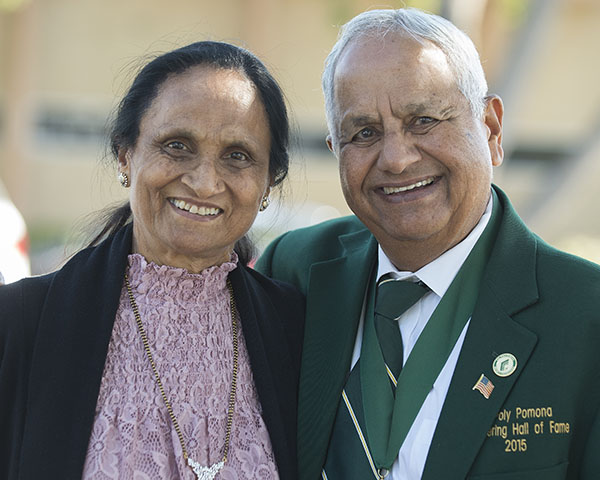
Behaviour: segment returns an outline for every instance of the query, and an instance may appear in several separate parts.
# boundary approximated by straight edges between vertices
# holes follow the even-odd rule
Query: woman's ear
[[[130,159],[129,150],[122,148],[124,149],[119,149],[119,152],[117,156],[118,166],[117,172],[118,170],[117,178],[119,182],[124,188],[128,188],[131,186],[130,163]]]
[[[118,164],[118,170],[120,173],[124,173],[128,175],[130,174],[130,152],[128,148],[119,147],[117,158]]]

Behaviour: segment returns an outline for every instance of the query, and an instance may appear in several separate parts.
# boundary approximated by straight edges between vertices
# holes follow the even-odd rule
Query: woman
[[[244,237],[259,211],[267,207],[270,189],[282,181],[288,170],[288,122],[281,91],[262,63],[247,51],[221,42],[199,42],[160,56],[142,68],[119,107],[110,139],[121,183],[129,192],[129,202],[111,216],[92,246],[75,255],[59,272],[1,287],[0,298],[0,478],[84,478],[287,479],[296,477],[295,432],[297,383],[302,334],[303,300],[292,287],[266,279],[244,265],[248,251]]]

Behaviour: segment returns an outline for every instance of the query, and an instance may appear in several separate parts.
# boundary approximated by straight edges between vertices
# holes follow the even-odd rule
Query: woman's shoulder
[[[43,275],[28,277],[0,287],[0,311],[2,311],[0,318],[0,322],[4,325],[7,319],[20,315],[29,316],[37,311],[40,313],[52,283],[57,276],[69,276],[71,269],[79,267],[87,261],[91,254],[97,247],[90,247],[82,250],[74,254],[60,269]]]
[[[44,275],[25,278],[15,282],[0,287],[0,301],[1,309],[3,313],[2,317],[3,321],[9,313],[17,312],[26,308],[42,304],[55,273],[52,273]]]
[[[7,349],[18,351],[24,354],[32,348],[49,287],[55,274],[49,274],[41,276],[27,278],[0,287],[0,326],[0,357],[4,358],[7,353]]]
[[[90,247],[75,253],[60,269],[43,275],[28,277],[0,287],[0,332],[5,333],[8,328],[21,328],[24,322],[36,325],[40,318],[49,293],[52,289],[53,282],[58,278],[70,278],[84,266],[97,247]]]

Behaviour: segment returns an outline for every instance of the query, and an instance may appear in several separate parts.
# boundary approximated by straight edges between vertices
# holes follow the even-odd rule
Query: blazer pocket
[[[563,480],[566,478],[566,474],[569,463],[565,462],[551,467],[541,469],[513,472],[486,474],[479,474],[468,476],[466,480]]]

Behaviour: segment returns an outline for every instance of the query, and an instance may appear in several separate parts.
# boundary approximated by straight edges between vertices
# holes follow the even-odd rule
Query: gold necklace
[[[184,459],[194,472],[198,480],[213,480],[217,474],[223,467],[227,460],[229,451],[237,384],[238,362],[238,337],[236,307],[233,291],[230,281],[227,278],[227,287],[229,291],[233,339],[233,369],[229,400],[227,416],[225,440],[222,460],[208,467],[202,465],[189,457],[177,419],[174,413],[170,402],[167,397],[150,349],[146,333],[142,323],[138,308],[136,303],[129,283],[127,274],[125,274],[125,282],[130,304],[135,317],[138,331],[141,337],[146,355],[149,361],[154,374],[155,380],[158,386],[164,403],[166,407],[178,437],[182,450]]]

